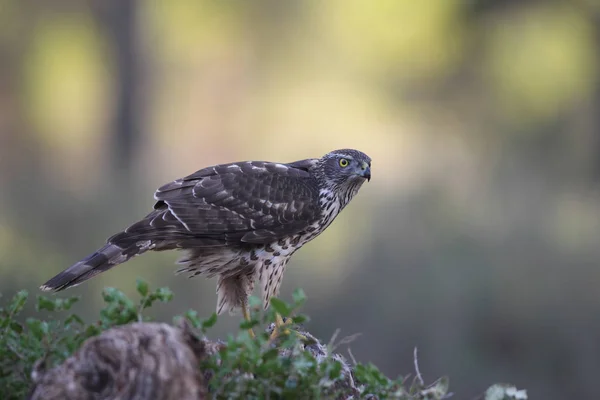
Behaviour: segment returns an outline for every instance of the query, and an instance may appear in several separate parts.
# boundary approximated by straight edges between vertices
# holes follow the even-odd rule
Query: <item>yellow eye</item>
[[[349,165],[349,161],[347,159],[343,158],[339,160],[339,165],[342,167],[347,167]]]

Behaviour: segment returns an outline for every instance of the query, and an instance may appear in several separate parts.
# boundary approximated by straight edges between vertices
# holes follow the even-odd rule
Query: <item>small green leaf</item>
[[[292,297],[296,306],[300,306],[301,305],[305,302],[306,298],[306,295],[302,288],[298,288],[293,292]]]
[[[185,312],[184,317],[191,323],[194,328],[198,328],[201,326],[202,322],[198,315],[197,311],[195,310],[189,310]]]
[[[151,307],[155,299],[155,297],[156,296],[152,295],[151,296],[143,298],[140,303],[141,304],[141,308],[143,309]]]
[[[528,398],[526,390],[518,390],[515,386],[508,384],[495,384],[487,389],[485,393],[485,400],[503,400],[507,399],[514,400],[525,400]]]
[[[217,321],[217,315],[218,314],[214,313],[207,319],[202,321],[201,326],[203,331],[213,326],[214,326]]]
[[[38,341],[42,340],[45,334],[42,321],[36,319],[30,318],[29,317],[26,321],[28,328],[32,334]]]
[[[25,304],[28,298],[28,293],[26,290],[22,290],[18,292],[17,292],[13,298],[12,299],[9,307],[10,313],[14,315],[13,316],[17,314],[21,311]]]
[[[279,299],[275,298],[271,298],[270,302],[272,307],[274,308],[277,313],[284,317],[288,317],[291,313],[291,310],[289,306],[283,301]]]
[[[341,376],[342,364],[337,360],[336,359],[333,363],[329,372],[329,378],[332,379],[336,379]]]
[[[38,311],[45,310],[50,311],[54,311],[57,307],[57,301],[56,299],[52,300],[47,298],[43,296],[37,296],[37,301],[36,308]]]
[[[252,295],[253,296],[249,296],[248,300],[248,304],[250,308],[258,308],[262,306],[262,302],[260,298],[256,296]]]
[[[248,320],[244,320],[239,324],[240,329],[251,329],[259,323],[258,321],[254,320],[246,321]]]
[[[120,292],[118,289],[111,287],[107,287],[102,291],[103,300],[108,303],[114,302],[119,296]]]
[[[72,314],[66,318],[64,322],[64,326],[67,328],[74,324],[84,325],[84,322],[78,315]]]
[[[42,332],[45,334],[43,335],[48,335],[49,333],[49,326],[48,322],[44,321],[43,320],[41,324]]]
[[[308,321],[308,317],[304,315],[300,314],[293,317],[292,318],[293,323],[296,324],[300,324],[305,322]]]
[[[149,288],[147,282],[141,279],[137,279],[136,282],[136,289],[137,291],[140,295],[145,297],[148,293]]]
[[[16,321],[11,321],[10,324],[10,328],[15,332],[18,334],[21,334],[23,330],[23,326]]]
[[[172,291],[168,288],[164,287],[156,290],[156,297],[159,301],[164,302],[168,302],[172,300],[174,295]]]
[[[70,310],[70,309],[74,303],[76,303],[79,299],[79,297],[75,296],[73,296],[65,299],[61,299],[61,309],[66,311]]]
[[[263,353],[262,357],[263,361],[267,361],[271,359],[276,359],[279,354],[279,349],[275,348],[272,348]]]
[[[93,325],[89,325],[86,329],[84,333],[86,338],[88,338],[100,334],[102,330],[101,329],[99,326]]]

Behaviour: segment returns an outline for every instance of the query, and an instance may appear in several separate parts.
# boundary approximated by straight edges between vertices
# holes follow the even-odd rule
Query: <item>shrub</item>
[[[268,326],[272,330],[276,312],[296,324],[304,323],[308,317],[297,312],[306,299],[302,289],[293,294],[292,304],[274,298],[268,311],[260,312],[260,300],[250,297],[251,321],[241,321],[239,332],[219,342],[216,351],[199,365],[207,380],[211,397],[219,399],[340,399],[354,398],[389,399],[440,399],[450,397],[447,378],[441,378],[428,387],[423,383],[415,360],[416,373],[412,379],[388,378],[372,364],[350,363],[334,352],[337,345],[349,342],[344,340],[324,345],[307,332],[301,332],[302,337],[293,330],[274,341],[270,339]],[[29,318],[23,321],[20,315],[29,297],[26,291],[17,292],[0,310],[0,398],[8,400],[25,398],[31,387],[31,372],[37,360],[44,360],[47,368],[61,363],[78,349],[85,340],[115,326],[151,320],[142,313],[157,301],[168,302],[174,295],[167,287],[151,291],[146,282],[137,280],[138,301],[134,301],[115,288],[106,288],[102,293],[105,304],[97,321],[88,325],[78,316],[69,312],[77,297],[64,298],[36,296],[36,312],[47,311],[52,317],[48,320]],[[178,326],[182,318],[203,334],[217,322],[216,313],[204,320],[192,309],[174,319]],[[495,385],[484,394],[486,400],[526,399],[525,393],[510,386]],[[248,332],[249,327],[259,333],[253,339]]]

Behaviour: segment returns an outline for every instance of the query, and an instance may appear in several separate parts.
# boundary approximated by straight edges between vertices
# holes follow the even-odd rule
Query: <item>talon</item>
[[[270,341],[273,341],[281,335],[289,335],[292,331],[285,326],[294,324],[293,323],[291,318],[288,318],[284,321],[282,317],[276,312],[275,326],[270,336]],[[304,341],[309,341],[304,335],[300,334],[296,331],[295,331],[299,338]]]

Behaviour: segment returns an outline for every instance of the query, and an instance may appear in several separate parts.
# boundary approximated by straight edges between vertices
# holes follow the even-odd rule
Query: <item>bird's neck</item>
[[[321,218],[324,222],[325,227],[329,225],[341,211],[347,203],[343,201],[343,198],[340,198],[336,191],[328,189],[321,189],[319,193],[319,199],[320,207],[322,214]]]

